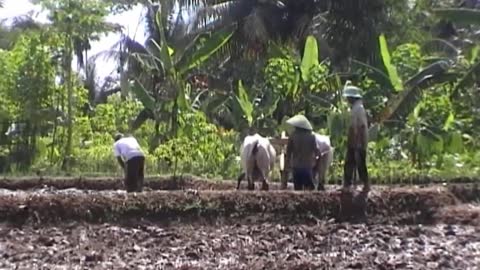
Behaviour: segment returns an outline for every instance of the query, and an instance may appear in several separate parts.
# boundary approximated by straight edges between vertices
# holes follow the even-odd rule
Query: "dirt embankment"
[[[458,206],[458,201],[453,194],[442,188],[400,189],[374,191],[367,197],[361,194],[346,195],[337,191],[323,192],[305,192],[283,191],[260,192],[236,191],[155,191],[136,194],[127,194],[123,192],[110,192],[86,194],[81,192],[60,194],[50,193],[25,193],[21,195],[0,195],[0,221],[19,223],[40,223],[74,221],[101,222],[119,222],[142,219],[162,222],[189,221],[228,222],[270,221],[283,223],[314,222],[319,220],[334,219],[338,221],[365,221],[371,223],[429,224],[446,221],[453,223],[459,222],[457,218],[451,218],[448,207]],[[468,224],[478,223],[478,207],[464,214],[460,222]]]
[[[66,189],[73,188],[85,190],[105,190],[124,189],[122,177],[107,177],[5,177],[0,179],[0,189],[18,190],[39,189],[45,187],[50,187],[58,189]],[[174,176],[163,176],[147,177],[145,180],[145,188],[153,190],[180,190],[187,189],[210,190],[230,190],[236,188],[237,182],[232,180],[215,180],[207,179],[190,175]],[[384,187],[400,187],[423,186],[439,185],[445,183],[448,187],[459,186],[461,191],[464,186],[472,187],[477,192],[470,195],[480,196],[478,185],[480,182],[480,178],[458,177],[450,179],[442,179],[425,176],[420,176],[391,180],[396,185],[381,185]],[[279,182],[270,182],[270,189],[275,190],[281,189]],[[384,179],[372,179],[372,184],[381,183],[389,183]],[[246,179],[242,183],[242,188],[246,189]],[[336,181],[336,184],[341,184],[341,181]]]
[[[335,186],[327,186],[328,192],[294,192],[290,190],[279,190],[279,183],[272,183],[270,192],[235,191],[236,183],[232,181],[212,181],[189,176],[179,178],[166,177],[146,179],[146,192],[135,194],[126,194],[123,190],[122,180],[111,178],[21,178],[0,180],[0,221],[41,223],[48,222],[79,221],[98,222],[143,219],[163,221],[245,221],[258,219],[283,222],[303,222],[330,219],[356,221],[366,221],[372,223],[389,223],[428,224],[439,222],[474,224],[478,222],[480,211],[478,207],[458,206],[480,200],[480,192],[477,184],[460,184],[402,187],[374,186],[373,191],[367,196],[361,193],[351,194],[338,192]]]
[[[124,189],[123,178],[105,177],[24,177],[6,178],[0,179],[0,189],[18,190],[39,189],[45,187],[51,187],[57,189],[65,189],[74,188],[84,190],[98,190],[96,191],[107,190]],[[145,188],[153,190],[175,190],[190,189],[213,190],[229,190],[235,188],[237,184],[232,181],[219,181],[204,179],[194,176],[187,175],[175,177],[168,176],[152,177],[145,178]],[[273,186],[279,186],[274,184]]]

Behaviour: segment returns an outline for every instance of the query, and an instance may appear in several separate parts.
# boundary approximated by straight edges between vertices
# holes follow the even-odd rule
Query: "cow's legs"
[[[268,180],[267,182],[268,173],[265,172],[261,170],[260,171],[262,182],[262,190],[268,191],[269,189]]]
[[[254,190],[255,186],[254,185],[254,181],[253,177],[251,173],[249,173],[248,175],[247,173],[248,188],[247,186],[248,190]]]
[[[328,159],[327,155],[324,155],[320,158],[318,166],[318,171],[316,172],[318,176],[318,181],[317,190],[321,191],[325,190],[324,184],[325,185],[326,176],[328,168]]]
[[[246,175],[247,174],[243,173],[237,178],[237,190],[241,189],[240,188],[240,184],[243,179],[243,177],[244,179]]]

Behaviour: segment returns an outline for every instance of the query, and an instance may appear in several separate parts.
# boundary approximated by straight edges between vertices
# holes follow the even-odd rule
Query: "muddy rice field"
[[[165,177],[147,179],[145,192],[128,194],[123,191],[122,179],[106,178],[0,178],[0,269],[277,269],[480,269],[480,192],[475,178],[467,183],[393,186],[374,186],[369,194],[354,192],[342,193],[337,186],[328,186],[326,192],[298,192],[280,189],[279,185],[272,183],[270,191],[257,191],[235,190],[236,183],[232,181],[219,182],[187,176],[179,178]]]

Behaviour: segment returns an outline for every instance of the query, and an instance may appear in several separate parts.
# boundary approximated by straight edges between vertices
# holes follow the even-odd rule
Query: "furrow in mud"
[[[338,224],[321,222],[314,225],[283,225],[276,223],[261,223],[246,225],[181,225],[164,227],[156,224],[143,223],[135,226],[120,226],[116,224],[72,224],[57,226],[12,228],[0,224],[0,269],[181,269],[197,270],[204,269],[235,269],[244,270],[277,269],[281,270],[348,269],[480,269],[480,235],[478,227],[454,225],[423,226],[419,225],[405,226],[350,224]]]

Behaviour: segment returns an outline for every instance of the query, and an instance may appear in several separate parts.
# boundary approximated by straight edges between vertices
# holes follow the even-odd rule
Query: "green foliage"
[[[180,173],[185,172],[193,173],[198,175],[234,177],[238,169],[236,158],[238,152],[236,147],[239,145],[236,140],[235,133],[222,131],[214,125],[208,123],[203,113],[199,112],[189,113],[183,115],[182,126],[183,134],[172,139],[161,145],[154,151],[153,155],[159,163],[161,170]]]
[[[348,79],[364,90],[364,103],[370,118],[369,166],[371,177],[379,177],[388,183],[390,176],[421,174],[439,175],[480,174],[480,161],[478,135],[480,127],[478,84],[479,72],[479,46],[467,46],[468,40],[477,41],[475,36],[462,28],[458,40],[444,40],[436,34],[449,30],[433,23],[437,16],[427,16],[427,12],[435,3],[431,1],[373,1],[340,1],[331,6],[326,22],[310,24],[309,33],[298,40],[306,40],[300,57],[297,45],[270,41],[267,55],[255,62],[237,59],[234,51],[253,44],[232,48],[230,41],[239,35],[231,29],[223,26],[217,31],[198,31],[179,42],[167,27],[170,6],[164,4],[151,20],[152,32],[144,47],[136,43],[120,52],[122,57],[121,80],[122,95],[112,94],[104,104],[93,104],[71,64],[75,55],[81,63],[91,43],[116,27],[104,21],[110,9],[129,7],[134,2],[113,3],[109,1],[41,0],[42,5],[49,13],[50,23],[30,33],[0,27],[1,47],[9,49],[0,51],[0,170],[25,171],[41,170],[50,173],[65,171],[63,164],[68,157],[70,172],[81,174],[101,172],[119,175],[123,174],[112,154],[112,134],[116,132],[133,133],[146,153],[146,170],[148,174],[173,173],[190,173],[207,176],[236,177],[239,170],[237,158],[240,141],[247,125],[258,127],[263,135],[278,135],[286,118],[304,112],[314,125],[316,131],[330,135],[335,151],[334,176],[341,178],[346,140],[346,132],[350,119],[348,105],[341,96],[342,85]],[[478,20],[476,11],[445,9],[433,11],[440,18],[452,20],[458,31],[458,22],[475,24]],[[5,135],[13,122],[30,123],[14,135]],[[320,57],[320,49],[332,52]]]
[[[298,74],[296,70],[296,67],[292,60],[283,58],[273,58],[268,61],[264,72],[266,84],[273,92],[283,96],[292,95],[296,92],[298,85]]]
[[[422,58],[421,49],[419,45],[415,43],[406,43],[402,44],[395,48],[392,55],[392,63],[396,68],[399,74],[400,74],[405,78],[409,78],[416,74],[419,70],[422,65]]]

